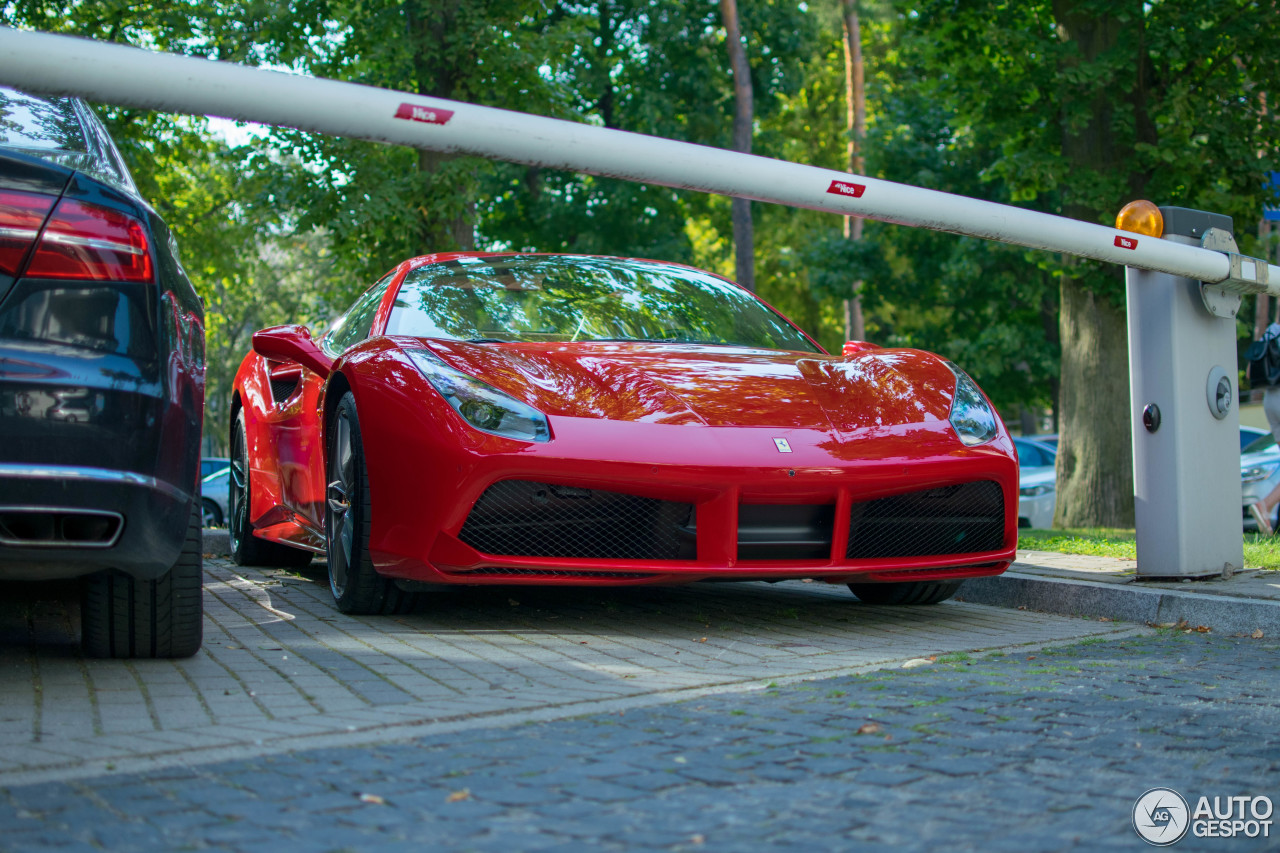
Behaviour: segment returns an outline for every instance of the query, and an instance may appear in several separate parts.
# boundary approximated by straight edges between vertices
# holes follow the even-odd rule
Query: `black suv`
[[[141,199],[117,149],[99,119],[77,98],[35,96],[0,87],[0,581],[82,578],[82,644],[87,655],[99,657],[186,657],[199,650],[202,630],[201,505],[199,487],[199,457],[204,389],[203,307],[179,261],[173,237],[154,210]]]

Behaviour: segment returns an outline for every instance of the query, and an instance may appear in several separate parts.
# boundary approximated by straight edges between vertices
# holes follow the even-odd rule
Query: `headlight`
[[[1019,489],[1019,495],[1022,497],[1038,497],[1050,493],[1054,491],[1054,486],[1047,484],[1024,487]]]
[[[1265,463],[1241,468],[1241,477],[1242,483],[1251,483],[1261,481],[1267,479],[1273,475],[1280,466],[1280,462]]]
[[[472,426],[483,432],[524,441],[549,442],[550,434],[547,418],[543,413],[480,381],[449,366],[433,353],[424,349],[405,349],[406,353],[424,376],[452,408]]]
[[[961,441],[968,446],[975,446],[991,440],[997,433],[997,416],[976,384],[965,372],[950,362],[945,363],[955,376],[956,382],[949,420]]]

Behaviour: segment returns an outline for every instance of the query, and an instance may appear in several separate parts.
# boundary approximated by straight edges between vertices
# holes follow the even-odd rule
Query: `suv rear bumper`
[[[134,472],[88,467],[0,462],[0,563],[0,580],[51,580],[77,577],[115,568],[140,580],[152,580],[166,573],[177,559],[185,538],[193,495],[161,480]]]

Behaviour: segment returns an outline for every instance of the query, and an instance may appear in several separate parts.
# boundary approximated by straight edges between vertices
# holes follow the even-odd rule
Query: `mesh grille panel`
[[[584,489],[528,481],[506,480],[491,485],[476,503],[460,533],[460,540],[481,552],[498,555],[600,559],[695,559],[696,547],[692,505],[601,490]]]
[[[864,559],[973,553],[996,550],[1003,546],[1004,522],[1004,503],[1002,490],[996,482],[981,481],[894,496],[852,505],[848,558]]]
[[[299,379],[296,375],[277,378],[273,376],[270,380],[270,386],[273,399],[275,403],[279,404],[283,402],[291,396],[299,383]]]

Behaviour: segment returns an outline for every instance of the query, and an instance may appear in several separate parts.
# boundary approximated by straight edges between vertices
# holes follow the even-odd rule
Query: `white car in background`
[[[1046,443],[1027,437],[1014,437],[1013,441],[1019,458],[1019,497],[1018,520],[1019,528],[1047,529],[1052,526],[1056,501],[1056,450]]]
[[[1243,530],[1256,531],[1258,526],[1249,513],[1249,507],[1269,493],[1280,481],[1280,451],[1273,436],[1268,431],[1263,433],[1241,449],[1242,518]],[[1276,507],[1271,520],[1274,528],[1280,520],[1280,506]]]
[[[1019,504],[1019,528],[1046,529],[1052,527],[1056,498],[1055,458],[1058,434],[1020,437],[1013,438],[1020,459]],[[1242,495],[1242,521],[1244,530],[1256,531],[1256,525],[1249,513],[1249,506],[1270,492],[1280,481],[1280,450],[1270,432],[1264,429],[1241,425],[1240,430]],[[1280,531],[1280,504],[1273,513],[1272,526]]]
[[[204,477],[201,483],[202,513],[203,527],[225,527],[228,516],[228,506],[229,488],[231,469],[227,467],[208,476]]]

